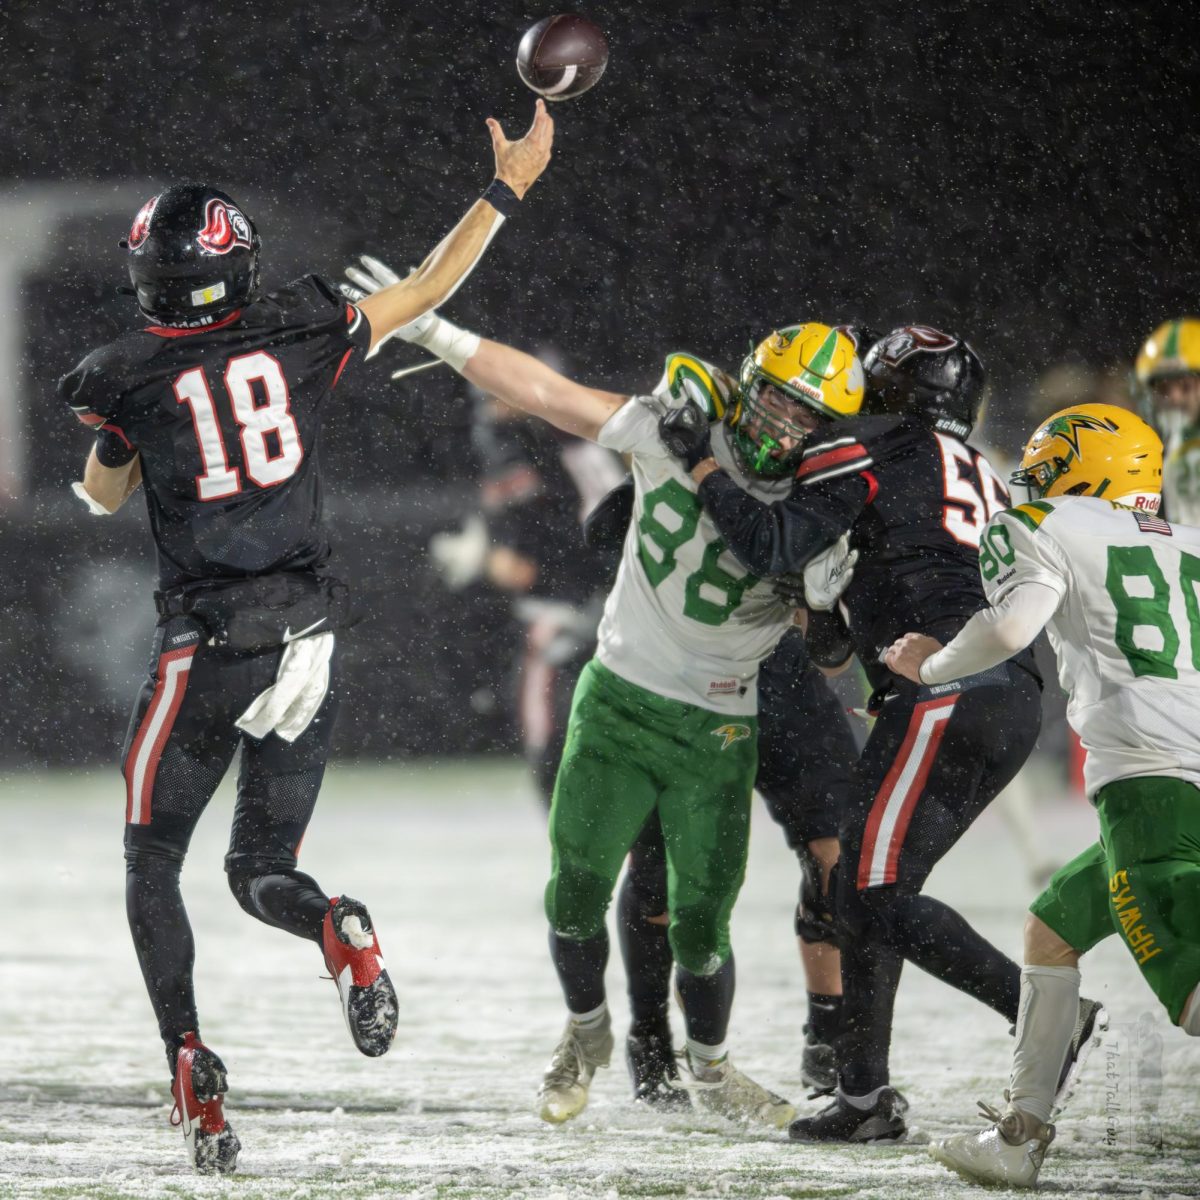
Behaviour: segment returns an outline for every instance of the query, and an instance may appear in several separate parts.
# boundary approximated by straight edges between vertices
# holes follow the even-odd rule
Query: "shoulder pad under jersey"
[[[661,400],[678,405],[690,401],[707,413],[712,420],[721,420],[734,399],[737,385],[733,378],[721,368],[686,352],[673,352],[666,356],[663,376],[654,393]]]

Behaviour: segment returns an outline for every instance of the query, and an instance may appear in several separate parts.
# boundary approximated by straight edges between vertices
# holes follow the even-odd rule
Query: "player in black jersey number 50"
[[[958,631],[985,603],[978,567],[979,537],[994,511],[1008,507],[1007,489],[982,455],[966,444],[982,403],[983,367],[962,339],[922,326],[907,326],[883,336],[865,357],[870,414],[839,420],[821,419],[804,377],[761,381],[777,405],[790,401],[798,422],[811,432],[794,451],[799,462],[787,497],[769,505],[739,490],[711,458],[692,470],[700,498],[732,552],[747,569],[760,577],[794,573],[846,531],[860,558],[840,604],[848,619],[846,637],[875,687],[875,723],[855,770],[840,834],[835,906],[842,927],[843,1021],[835,1046],[839,1083],[834,1102],[819,1114],[794,1121],[789,1132],[797,1140],[864,1141],[898,1137],[905,1131],[903,1099],[889,1086],[888,1059],[894,997],[905,958],[1016,1022],[1021,970],[946,905],[922,892],[928,875],[995,795],[1012,779],[1032,749],[1040,723],[1040,679],[1028,650],[991,670],[942,689],[919,688],[888,673],[879,658],[907,618],[919,630]]]
[[[172,1094],[192,1162],[201,1172],[233,1171],[240,1145],[224,1116],[225,1066],[200,1040],[192,976],[195,946],[179,889],[180,869],[196,824],[241,743],[243,750],[226,871],[233,894],[248,914],[317,944],[337,985],[350,1034],[364,1055],[383,1055],[396,1033],[397,1005],[367,908],[344,895],[331,898],[296,863],[323,774],[340,695],[333,638],[343,616],[345,588],[325,570],[329,551],[321,526],[320,433],[337,385],[370,348],[444,301],[466,277],[496,231],[549,162],[554,127],[540,99],[527,136],[511,143],[491,120],[496,177],[459,223],[410,277],[352,304],[315,274],[264,295],[259,286],[259,236],[253,223],[230,196],[204,185],[171,185],[141,207],[126,241],[131,290],[148,323],[94,352],[60,381],[60,393],[97,437],[76,492],[97,515],[113,512],[142,484],[158,557],[157,626],[149,676],[136,702],[125,744],[127,909],[133,940],[172,1072]]]

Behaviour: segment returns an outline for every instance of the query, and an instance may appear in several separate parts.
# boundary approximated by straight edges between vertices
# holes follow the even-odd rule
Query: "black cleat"
[[[687,1092],[678,1087],[679,1075],[672,1048],[669,1024],[665,1017],[648,1019],[632,1024],[626,1042],[626,1060],[636,1101],[655,1108],[674,1109],[691,1107]]]
[[[883,1140],[895,1140],[904,1136],[907,1131],[903,1115],[907,1102],[892,1088],[884,1086],[871,1109],[861,1109],[850,1104],[840,1092],[836,1094],[833,1102],[815,1116],[796,1119],[789,1127],[789,1138],[804,1142],[836,1142],[859,1143]]]
[[[1083,1067],[1091,1051],[1100,1041],[1100,1033],[1108,1027],[1108,1013],[1100,1002],[1080,997],[1078,1004],[1078,1010],[1076,1023],[1061,1072],[1052,1110],[1052,1118],[1060,1112],[1072,1095]]]

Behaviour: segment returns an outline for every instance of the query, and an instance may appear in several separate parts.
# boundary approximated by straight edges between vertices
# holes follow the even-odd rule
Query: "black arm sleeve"
[[[96,457],[100,464],[106,467],[113,468],[124,466],[132,460],[138,452],[121,430],[107,423],[97,431],[96,442]]]
[[[848,631],[837,609],[829,612],[809,611],[805,638],[811,659],[816,666],[832,669],[842,667],[854,652]]]
[[[723,469],[706,476],[697,493],[732,553],[747,570],[761,578],[802,571],[808,561],[849,529],[868,499],[868,487],[858,474],[834,481],[838,486],[824,485],[810,488],[798,484],[786,499],[772,503],[762,502],[742,489]]]

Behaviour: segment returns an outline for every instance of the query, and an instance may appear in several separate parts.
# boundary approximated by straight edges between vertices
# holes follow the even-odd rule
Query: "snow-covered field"
[[[367,1061],[354,1051],[315,947],[257,924],[242,913],[226,890],[221,864],[232,796],[224,787],[201,825],[183,878],[198,942],[197,983],[205,1040],[223,1056],[231,1075],[227,1111],[244,1144],[239,1171],[232,1179],[199,1179],[186,1170],[181,1135],[169,1126],[165,1065],[125,927],[121,844],[124,795],[118,775],[19,775],[4,780],[0,811],[0,862],[6,902],[0,935],[0,1194],[7,1199],[228,1196],[237,1198],[504,1197],[933,1197],[963,1195],[970,1189],[929,1160],[924,1142],[976,1124],[975,1100],[1000,1101],[1011,1044],[1002,1020],[909,967],[899,996],[892,1076],[913,1102],[907,1143],[859,1149],[801,1147],[775,1134],[748,1133],[701,1114],[666,1120],[631,1105],[622,1063],[599,1076],[588,1111],[568,1126],[551,1129],[531,1112],[535,1088],[561,1026],[561,1003],[546,951],[540,900],[548,860],[541,816],[518,765],[332,769],[301,860],[326,888],[368,901],[402,1002],[401,1033],[387,1058]],[[1042,1174],[1047,1188],[1082,1196],[1200,1196],[1200,1045],[1170,1028],[1114,938],[1085,961],[1085,991],[1110,1005],[1114,1026],[1094,1055]],[[810,1109],[797,1078],[803,991],[790,923],[797,874],[777,831],[757,807],[749,878],[734,919],[739,985],[732,1038],[735,1059],[751,1074]],[[930,890],[961,907],[995,942],[1016,954],[1029,885],[998,815],[990,811],[935,874]],[[1088,809],[1066,803],[1047,807],[1047,835],[1063,860],[1095,835]],[[619,1030],[627,1014],[616,951],[608,979]]]

